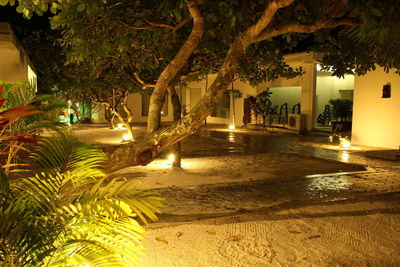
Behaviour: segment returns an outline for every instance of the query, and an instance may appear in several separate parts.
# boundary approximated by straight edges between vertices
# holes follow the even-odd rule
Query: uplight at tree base
[[[117,129],[125,129],[124,125],[122,123],[118,123],[117,125]]]
[[[131,134],[124,134],[122,138],[123,141],[131,141],[132,139],[130,135]]]
[[[351,143],[350,140],[349,140],[346,138],[340,138],[340,148],[349,148],[351,147]]]
[[[230,131],[231,130],[235,130],[235,124],[234,126],[233,124],[229,126]]]
[[[168,157],[168,163],[172,165],[175,159],[175,155],[174,154],[170,154]]]

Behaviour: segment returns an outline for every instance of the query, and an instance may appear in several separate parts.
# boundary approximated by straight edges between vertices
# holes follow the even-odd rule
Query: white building
[[[0,22],[0,81],[13,82],[24,81],[28,80],[36,86],[37,86],[37,80],[36,75],[30,62],[24,50],[18,41],[16,37],[9,24],[5,22]]]
[[[393,71],[386,73],[381,67],[377,67],[376,71],[372,71],[363,76],[355,76],[355,90],[353,112],[352,144],[386,148],[400,149],[400,76]],[[384,93],[384,86],[390,90],[390,94]]]
[[[274,81],[262,83],[254,87],[245,82],[239,80],[233,81],[233,89],[239,89],[243,94],[243,98],[237,99],[233,105],[231,97],[227,94],[223,97],[217,109],[207,118],[207,123],[216,124],[232,124],[233,120],[233,106],[235,107],[235,126],[241,126],[244,112],[243,105],[244,99],[250,95],[254,96],[267,89],[272,92],[271,99],[273,105],[277,105],[279,112],[281,106],[286,103],[288,114],[293,113],[293,106],[300,104],[302,122],[291,128],[298,129],[303,128],[308,130],[312,130],[319,126],[316,123],[316,117],[323,112],[324,108],[329,102],[330,99],[343,98],[352,98],[354,85],[354,75],[346,75],[344,79],[334,77],[328,72],[317,70],[317,54],[311,53],[300,53],[286,56],[285,60],[292,68],[302,67],[305,72],[303,75],[290,79],[281,78]],[[177,92],[180,97],[182,106],[187,112],[196,105],[199,100],[204,94],[208,87],[215,79],[216,75],[209,75],[207,79],[197,82],[190,82],[186,88],[178,88]],[[133,112],[135,123],[143,123],[147,122],[147,117],[149,96],[145,96],[137,94],[131,94],[128,101],[129,105]],[[162,122],[172,122],[173,118],[172,116],[173,110],[171,102],[168,98],[164,107],[163,112]],[[104,117],[104,111],[100,111],[99,118],[99,122],[105,122]]]

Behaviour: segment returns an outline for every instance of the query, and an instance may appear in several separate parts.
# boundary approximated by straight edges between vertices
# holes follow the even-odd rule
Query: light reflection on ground
[[[353,183],[348,179],[346,175],[335,175],[325,176],[322,175],[318,176],[306,176],[307,181],[305,185],[305,190],[307,195],[314,196],[321,198],[325,198],[333,201],[329,196],[331,193],[336,195],[342,191],[347,191],[352,189]],[[337,200],[337,198],[334,199]]]
[[[348,163],[349,162],[350,154],[348,151],[343,151],[339,154],[340,160],[340,161]]]
[[[231,142],[235,142],[236,141],[235,134],[231,132],[229,132],[228,137],[228,141]]]
[[[172,163],[170,160],[166,159],[159,159],[155,160],[146,166],[146,168],[153,169],[168,169],[172,168]],[[199,169],[203,168],[202,164],[197,161],[195,160],[197,159],[182,159],[181,163],[181,167],[184,169],[190,170]]]

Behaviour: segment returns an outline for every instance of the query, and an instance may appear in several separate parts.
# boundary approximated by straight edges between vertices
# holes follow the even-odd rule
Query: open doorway
[[[334,130],[340,125],[340,131],[351,131],[352,112],[354,88],[354,75],[344,75],[344,78],[340,78],[332,76],[332,72],[328,71],[322,71],[317,64],[316,91],[314,113],[315,122],[314,127],[316,129],[330,131]]]

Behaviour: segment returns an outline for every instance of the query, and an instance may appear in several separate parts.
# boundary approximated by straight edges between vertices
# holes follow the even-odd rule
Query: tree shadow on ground
[[[350,199],[344,200],[327,202],[323,203],[314,201],[292,201],[282,203],[268,207],[264,207],[252,210],[242,211],[200,214],[186,214],[184,215],[160,214],[158,223],[165,224],[173,223],[175,224],[193,222],[204,224],[221,225],[219,224],[246,222],[263,221],[276,221],[292,219],[317,218],[340,217],[365,216],[376,214],[400,214],[400,206],[395,204],[400,204],[400,192],[379,194],[364,194]],[[311,213],[309,212],[302,212],[300,208],[313,207],[317,208],[323,206],[327,211]],[[375,202],[391,203],[392,205],[386,208],[377,208],[373,206]],[[299,209],[299,212],[283,213],[287,210]],[[358,207],[355,210],[353,204],[363,204],[362,208]],[[335,211],[336,205],[340,205],[340,211]],[[349,204],[353,206],[347,208],[350,210],[342,210]]]

